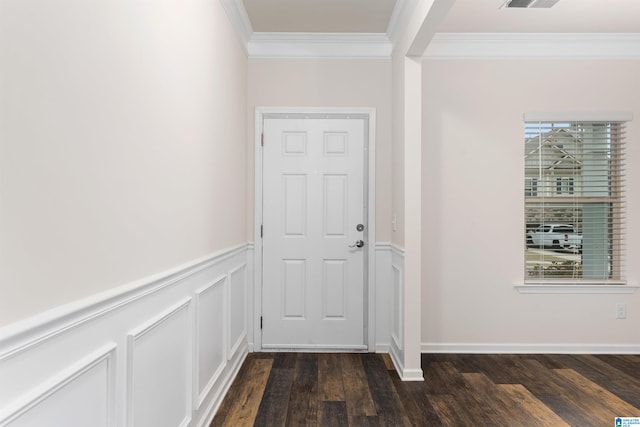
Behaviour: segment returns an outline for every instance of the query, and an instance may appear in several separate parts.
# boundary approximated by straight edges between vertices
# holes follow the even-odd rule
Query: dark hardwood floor
[[[614,417],[640,417],[640,356],[592,355],[422,355],[425,382],[402,382],[398,377],[387,355],[372,354],[250,353],[210,426],[493,426],[614,426]]]

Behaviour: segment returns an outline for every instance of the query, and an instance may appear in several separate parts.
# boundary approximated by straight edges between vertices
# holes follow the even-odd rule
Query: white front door
[[[362,119],[332,118],[283,118],[264,119],[263,176],[263,315],[262,347],[266,349],[365,349],[364,312],[364,273],[366,248],[355,246],[356,242],[365,240],[366,216],[364,170],[366,121]]]

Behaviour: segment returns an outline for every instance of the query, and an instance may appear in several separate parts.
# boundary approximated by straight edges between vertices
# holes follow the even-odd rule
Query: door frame
[[[251,323],[253,327],[253,351],[262,351],[262,334],[261,329],[263,276],[262,271],[262,249],[261,228],[263,216],[263,163],[262,146],[263,120],[269,116],[282,116],[294,118],[342,118],[363,119],[369,122],[365,129],[364,154],[365,192],[364,197],[365,201],[368,233],[366,239],[363,304],[364,313],[363,326],[364,341],[369,352],[375,352],[375,241],[375,180],[376,108],[320,107],[316,108],[302,107],[257,107],[255,111],[254,162],[254,256],[253,264],[254,268],[253,318]]]

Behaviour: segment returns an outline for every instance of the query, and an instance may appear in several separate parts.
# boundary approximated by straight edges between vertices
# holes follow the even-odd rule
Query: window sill
[[[611,284],[595,283],[591,284],[577,283],[571,284],[564,282],[550,282],[546,281],[543,283],[528,283],[521,285],[514,285],[519,293],[528,294],[631,294],[636,292],[640,287],[636,285],[628,285],[621,282],[615,282]]]

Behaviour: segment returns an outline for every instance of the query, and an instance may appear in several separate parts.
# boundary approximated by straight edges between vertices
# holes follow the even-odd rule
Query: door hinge
[[[262,331],[263,327],[263,318],[261,315],[260,320],[260,328]]]
[[[262,133],[261,136],[261,146],[264,146],[264,133]]]
[[[263,225],[261,225],[260,228],[260,237],[263,238]]]

